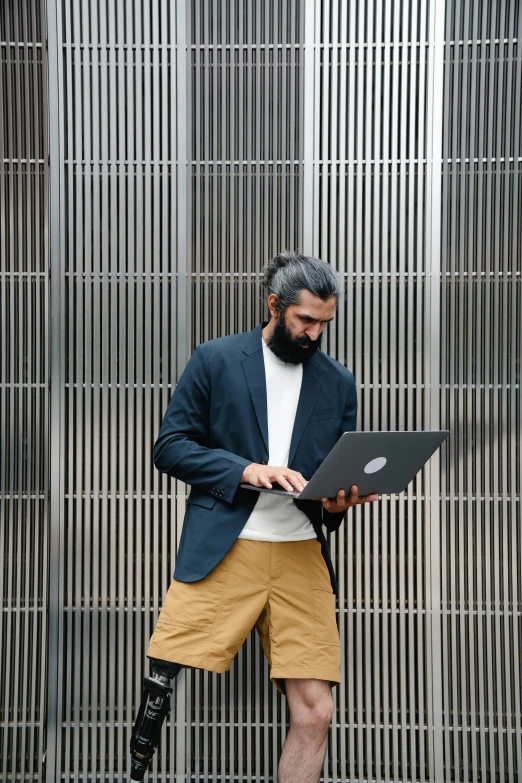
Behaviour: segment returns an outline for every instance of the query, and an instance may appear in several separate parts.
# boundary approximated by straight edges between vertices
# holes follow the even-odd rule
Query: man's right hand
[[[240,483],[248,483],[255,486],[260,487],[272,488],[272,482],[276,482],[287,491],[296,491],[301,492],[304,488],[307,482],[299,472],[282,467],[276,467],[252,463],[245,469],[240,481]]]

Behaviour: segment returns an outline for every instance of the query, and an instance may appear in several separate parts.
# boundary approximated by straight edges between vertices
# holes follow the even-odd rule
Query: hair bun
[[[274,256],[265,266],[263,274],[263,283],[264,287],[268,287],[276,274],[280,269],[287,267],[301,260],[301,256],[296,253],[288,251],[283,251]]]

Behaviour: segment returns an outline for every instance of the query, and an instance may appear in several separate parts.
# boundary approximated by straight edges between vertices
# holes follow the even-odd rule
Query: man
[[[266,266],[264,278],[270,320],[249,333],[224,337],[199,346],[191,358],[169,404],[153,453],[156,468],[191,485],[174,576],[146,654],[152,660],[152,676],[144,681],[143,698],[131,741],[132,779],[141,781],[159,740],[160,726],[168,710],[171,680],[185,665],[217,672],[226,671],[251,629],[256,626],[271,669],[271,680],[287,697],[292,721],[279,764],[279,783],[316,783],[320,776],[332,710],[331,686],[340,682],[340,646],[334,607],[335,576],[322,526],[335,531],[350,506],[378,499],[375,495],[359,499],[356,486],[347,497],[342,489],[334,499],[299,500],[241,488],[242,482],[269,489],[276,483],[288,491],[301,491],[344,431],[355,430],[357,407],[354,379],[349,371],[319,350],[323,330],[334,317],[339,293],[338,278],[326,262],[292,253],[280,253]]]

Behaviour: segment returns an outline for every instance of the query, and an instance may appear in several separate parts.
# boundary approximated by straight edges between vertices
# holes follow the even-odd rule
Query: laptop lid
[[[344,489],[349,495],[351,485],[356,485],[360,495],[400,493],[404,490],[449,434],[449,431],[428,431],[424,432],[348,432],[344,433],[300,494],[296,495],[301,499],[324,497],[334,498],[340,489]]]

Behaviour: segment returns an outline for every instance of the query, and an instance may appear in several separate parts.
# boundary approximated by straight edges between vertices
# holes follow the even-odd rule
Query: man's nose
[[[306,329],[306,334],[310,340],[315,341],[319,338],[322,330],[322,324],[314,324]]]

